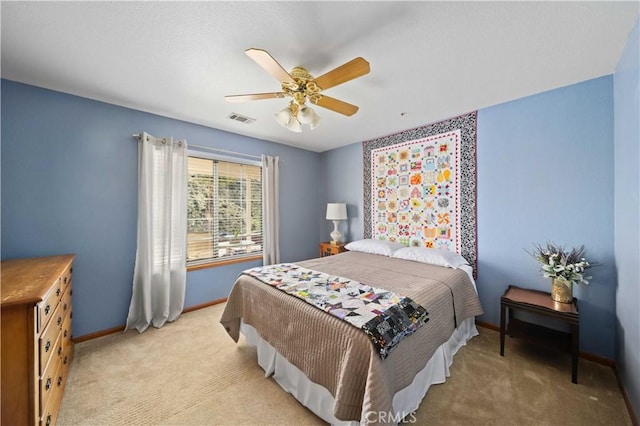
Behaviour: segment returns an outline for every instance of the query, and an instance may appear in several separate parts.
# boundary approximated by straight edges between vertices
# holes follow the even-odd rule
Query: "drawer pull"
[[[48,352],[49,348],[50,350],[51,345],[51,341],[49,340],[48,339],[45,345],[45,352]]]
[[[65,366],[68,362],[68,356],[65,356],[63,362],[63,363]]]
[[[47,314],[48,316],[48,314],[50,311],[50,306],[48,303],[45,307],[44,311],[46,316]]]
[[[67,338],[68,332],[65,328],[63,335],[66,339],[66,336]]]
[[[70,268],[70,273],[74,272],[73,271],[73,267]]]
[[[60,315],[57,319],[57,325],[60,326],[62,322],[62,318]]]
[[[51,415],[48,415],[46,419],[46,426],[50,426],[51,424]]]
[[[64,283],[66,286],[68,279],[68,278],[66,275],[64,278]]]
[[[67,311],[68,307],[68,305],[66,302],[63,306],[63,310],[66,311]]]
[[[56,291],[56,296],[58,296],[59,298],[61,291],[61,290],[59,287]]]
[[[45,390],[49,391],[48,390],[50,389],[52,380],[50,379],[52,378],[48,378],[45,385]]]
[[[60,387],[63,381],[63,377],[61,376],[59,376],[57,382],[58,387]]]
[[[60,345],[57,352],[58,356],[60,356],[62,351],[62,347]]]

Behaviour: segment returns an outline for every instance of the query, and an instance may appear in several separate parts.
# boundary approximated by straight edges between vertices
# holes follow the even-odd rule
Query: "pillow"
[[[394,251],[399,249],[405,247],[403,244],[390,242],[389,241],[372,239],[362,239],[364,240],[359,240],[348,243],[345,247],[347,250],[387,256],[391,256]]]
[[[392,257],[402,259],[425,263],[440,266],[455,268],[468,264],[465,258],[454,252],[438,249],[419,247],[405,247],[395,251],[392,255]]]

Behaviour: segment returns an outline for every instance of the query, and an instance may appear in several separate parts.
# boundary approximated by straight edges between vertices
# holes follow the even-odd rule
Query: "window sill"
[[[263,257],[261,253],[260,255],[250,256],[219,261],[190,265],[187,266],[187,272],[197,270],[211,268],[233,264],[251,261],[257,260],[261,260]]]

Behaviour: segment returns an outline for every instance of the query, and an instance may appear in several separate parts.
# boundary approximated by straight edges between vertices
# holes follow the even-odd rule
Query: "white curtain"
[[[133,291],[125,331],[134,328],[143,333],[150,325],[158,328],[176,319],[183,310],[186,278],[187,189],[187,141],[175,141],[171,138],[156,138],[144,132],[138,143],[138,214],[137,247],[133,283]]]
[[[279,198],[279,172],[278,167],[279,157],[274,157],[262,155],[262,173],[263,195],[263,264],[267,265],[280,263],[279,234],[279,210],[278,206]]]

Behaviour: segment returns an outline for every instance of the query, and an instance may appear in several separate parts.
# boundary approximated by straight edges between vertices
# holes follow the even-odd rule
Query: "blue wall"
[[[616,340],[616,366],[634,407],[635,414],[640,415],[640,316],[638,308],[640,304],[640,141],[640,39],[639,20],[630,35],[614,75],[615,150],[615,259],[617,268],[618,284],[616,311],[617,317]]]
[[[320,213],[318,178],[321,171],[319,154],[91,100],[9,81],[2,80],[1,118],[2,122],[1,183],[2,259],[70,253],[77,253],[74,271],[74,335],[79,336],[123,325],[128,311],[136,249],[137,169],[137,146],[131,135],[145,131],[157,136],[171,136],[185,139],[192,144],[215,147],[251,154],[278,155],[281,159],[281,234],[281,261],[293,261],[317,256],[317,232]],[[262,263],[258,261],[188,272],[185,307],[226,297],[240,270]]]
[[[362,145],[355,144],[320,154],[253,139],[171,119],[3,80],[2,90],[2,259],[70,252],[77,253],[74,301],[76,309],[74,332],[77,336],[124,324],[128,308],[135,253],[136,186],[137,152],[130,134],[142,132],[186,138],[191,144],[208,145],[254,154],[265,153],[282,157],[281,241],[283,261],[293,261],[317,256],[317,240],[326,240],[332,225],[323,219],[325,202],[347,202],[350,221],[341,228],[349,240],[363,237]],[[592,271],[593,283],[576,289],[582,317],[581,349],[613,359],[614,341],[616,276],[614,266],[613,78],[607,76],[478,111],[478,190],[479,292],[486,313],[480,320],[498,324],[499,297],[509,283],[548,291],[550,283],[539,274],[537,263],[524,252],[535,243],[550,240],[570,246],[585,244],[590,259],[603,263]],[[254,264],[246,263],[188,273],[186,306],[225,297],[239,271]]]
[[[612,77],[607,76],[481,110],[478,116],[478,212],[479,268],[478,285],[487,320],[495,324],[498,320],[499,298],[508,283],[549,291],[550,280],[542,277],[538,270],[539,266],[524,250],[530,250],[533,244],[550,241],[570,247],[585,244],[588,259],[602,264],[588,272],[594,278],[589,286],[574,286],[574,295],[578,298],[581,318],[580,348],[612,359],[614,346],[615,274],[613,255],[613,118]]]
[[[345,241],[352,241],[358,239],[362,239],[364,230],[363,211],[363,156],[361,144],[352,144],[345,147],[322,153],[323,171],[323,180],[325,184],[323,199],[327,202],[343,202],[347,204],[347,212],[348,220],[340,223],[340,230],[343,234]],[[322,242],[330,239],[329,234],[333,229],[333,223],[324,219],[324,214],[319,228],[320,232],[319,238]]]
[[[602,266],[592,269],[593,281],[589,286],[578,286],[573,294],[578,298],[581,317],[581,350],[613,358],[614,348],[615,299],[616,283],[613,254],[613,105],[612,76],[607,76],[480,110],[477,125],[478,219],[479,295],[485,311],[482,321],[499,324],[499,299],[509,284],[549,291],[551,281],[540,276],[538,264],[525,251],[533,248],[533,244],[551,241],[569,246],[585,244],[589,260],[601,262]],[[325,190],[326,201],[340,199],[348,203],[358,215],[350,218],[350,239],[362,237],[362,144],[354,144],[322,154],[322,159],[329,185]],[[348,169],[349,180],[335,178]]]

